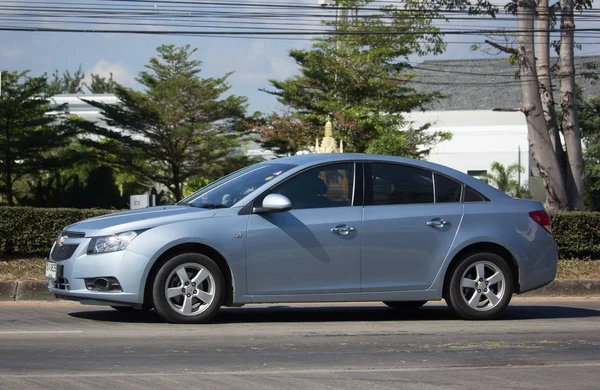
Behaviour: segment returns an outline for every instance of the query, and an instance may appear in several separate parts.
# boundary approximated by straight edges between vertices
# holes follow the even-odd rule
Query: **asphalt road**
[[[106,308],[74,304],[12,303],[0,304],[0,389],[48,388],[53,389],[154,389],[181,388],[190,389],[333,388],[356,389],[404,388],[409,389],[449,388],[488,389],[600,389],[600,299],[546,301],[527,299],[514,301],[502,320],[483,322],[457,321],[443,304],[429,304],[416,313],[397,313],[381,304],[252,306],[236,309],[223,309],[212,325],[166,325],[153,313],[128,315]]]

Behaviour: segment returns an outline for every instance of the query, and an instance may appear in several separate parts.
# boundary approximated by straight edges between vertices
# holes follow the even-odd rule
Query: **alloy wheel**
[[[164,292],[167,301],[170,307],[178,313],[185,316],[195,316],[201,314],[211,306],[215,297],[216,286],[214,277],[208,269],[197,263],[185,263],[175,268],[169,275],[166,280]]]

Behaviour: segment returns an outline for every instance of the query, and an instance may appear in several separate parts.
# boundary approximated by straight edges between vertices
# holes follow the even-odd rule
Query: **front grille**
[[[69,238],[84,238],[86,233],[82,232],[64,231],[60,234],[63,236],[65,236]]]
[[[60,261],[69,259],[74,253],[78,247],[80,245],[76,244],[72,245],[66,244],[68,245],[61,245],[63,246],[56,245],[54,249],[51,254],[52,259],[57,260],[55,261]]]

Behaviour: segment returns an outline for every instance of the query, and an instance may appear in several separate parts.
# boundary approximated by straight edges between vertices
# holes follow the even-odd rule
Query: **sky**
[[[206,77],[215,77],[227,72],[234,72],[229,81],[232,86],[231,93],[248,97],[250,111],[272,112],[282,109],[274,97],[259,90],[269,87],[268,79],[283,79],[293,76],[297,71],[296,64],[287,56],[291,48],[309,48],[311,43],[306,40],[278,40],[142,35],[71,33],[25,32],[0,31],[0,70],[30,70],[32,75],[50,74],[56,69],[74,71],[81,65],[87,76],[92,72],[106,77],[111,71],[117,81],[129,87],[139,88],[135,78],[155,52],[156,47],[162,44],[189,45],[198,48],[195,58],[203,62],[201,76]],[[450,43],[444,55],[410,59],[417,62],[427,59],[485,58],[490,56],[481,52],[471,52],[467,43]],[[586,45],[575,55],[600,54],[600,46],[595,38],[596,44]],[[448,41],[482,41],[483,36],[450,36]],[[316,4],[318,0],[289,0],[290,4]],[[598,27],[598,18],[586,24],[578,22],[578,26]],[[476,20],[469,23],[486,28],[488,22],[484,20]],[[502,25],[511,26],[515,24],[510,21],[494,23],[495,27]],[[460,22],[439,25],[443,28],[450,26],[460,27]],[[0,6],[18,3],[0,0]],[[265,0],[236,0],[240,2],[265,2]],[[79,0],[80,5],[92,0]],[[53,0],[46,3],[55,3],[60,0]],[[595,5],[599,4],[600,0],[595,0]],[[0,18],[5,11],[0,10]],[[3,21],[5,27],[9,22]]]

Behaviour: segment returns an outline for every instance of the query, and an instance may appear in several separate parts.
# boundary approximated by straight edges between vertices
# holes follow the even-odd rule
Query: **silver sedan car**
[[[523,293],[550,283],[556,277],[558,249],[551,235],[551,220],[540,202],[515,199],[470,176],[437,164],[401,158],[358,154],[313,154],[273,160],[244,168],[213,183],[173,205],[115,213],[79,222],[64,228],[51,250],[46,270],[50,291],[60,298],[91,304],[105,304],[120,310],[154,310],[167,321],[179,323],[203,323],[211,320],[221,306],[240,306],[251,303],[380,301],[397,310],[414,310],[429,301],[444,299],[456,315],[465,319],[488,319],[496,317],[506,308],[514,293]]]

